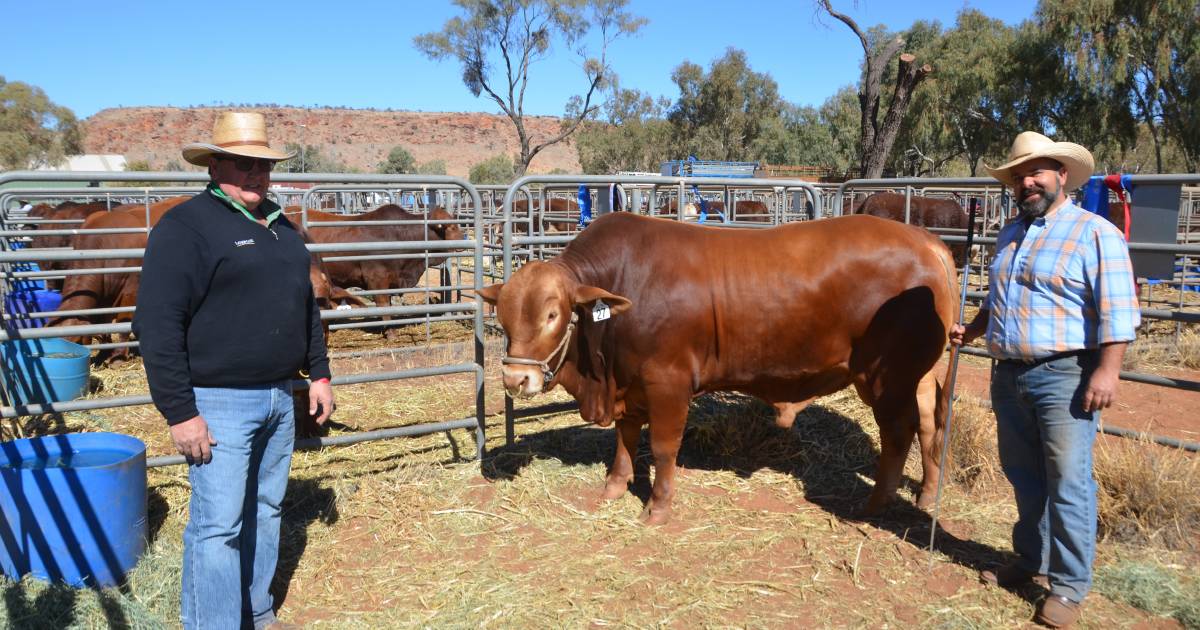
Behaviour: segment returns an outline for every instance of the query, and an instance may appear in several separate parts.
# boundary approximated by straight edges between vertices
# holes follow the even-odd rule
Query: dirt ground
[[[1200,442],[1200,392],[1192,392],[1141,383],[1122,381],[1119,386],[1117,403],[1102,413],[1102,420],[1106,425],[1135,430],[1191,442]],[[956,389],[985,401],[989,398],[991,361],[983,358],[964,355],[960,363]],[[1175,369],[1153,370],[1160,375],[1200,383],[1200,371]]]

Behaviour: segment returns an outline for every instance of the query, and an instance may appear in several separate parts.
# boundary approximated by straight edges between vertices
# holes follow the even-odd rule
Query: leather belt
[[[1090,349],[1075,350],[1056,353],[1035,359],[1031,360],[1017,359],[1001,359],[999,362],[1017,366],[1029,367],[1038,365],[1064,358],[1085,355],[1094,351]]]

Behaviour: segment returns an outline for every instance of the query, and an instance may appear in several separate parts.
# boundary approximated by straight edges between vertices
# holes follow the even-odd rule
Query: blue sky
[[[123,106],[182,106],[233,103],[274,103],[293,106],[320,105],[429,111],[499,111],[492,101],[471,96],[460,81],[461,71],[455,63],[429,61],[412,47],[415,35],[438,30],[456,9],[445,0],[259,2],[251,0],[194,2],[129,0],[124,2],[0,0],[0,11],[6,25],[0,75],[39,86],[55,101],[85,118],[104,108]],[[632,0],[630,10],[650,21],[635,37],[617,41],[610,51],[610,62],[624,86],[673,99],[678,95],[669,74],[684,59],[706,67],[730,46],[746,50],[752,69],[773,76],[784,98],[800,105],[818,105],[842,86],[854,82],[862,52],[855,36],[842,24],[816,11],[811,0],[772,2],[759,0],[675,2]],[[864,29],[877,23],[899,30],[922,18],[952,25],[958,12],[968,6],[1013,25],[1032,16],[1035,0],[927,0],[922,2],[833,0],[834,7],[853,16]],[[579,60],[572,53],[559,52],[533,69],[525,109],[532,114],[560,115],[568,97],[582,88]]]

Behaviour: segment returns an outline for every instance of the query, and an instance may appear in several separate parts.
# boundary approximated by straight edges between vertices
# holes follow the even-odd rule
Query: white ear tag
[[[598,322],[606,320],[611,317],[611,312],[609,306],[602,301],[598,299],[595,304],[592,310],[592,318],[594,322]]]

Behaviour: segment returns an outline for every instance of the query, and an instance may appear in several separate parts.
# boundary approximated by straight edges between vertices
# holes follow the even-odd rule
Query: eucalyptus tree
[[[570,137],[588,118],[596,114],[599,106],[593,100],[614,74],[607,61],[607,49],[615,40],[637,32],[646,22],[625,10],[628,0],[453,0],[462,14],[448,20],[440,31],[423,34],[414,39],[414,46],[432,60],[456,60],[461,66],[464,85],[476,98],[485,95],[496,103],[514,125],[520,147],[515,174],[521,176],[539,152]],[[583,90],[568,101],[567,107],[574,112],[556,134],[539,142],[534,139],[525,124],[525,96],[532,70],[553,52],[556,44],[569,49],[581,58],[583,74]],[[598,49],[593,56],[588,44],[592,29],[598,31]]]
[[[41,88],[19,81],[8,82],[0,75],[0,168],[7,170],[18,170],[58,164],[65,156],[82,153],[83,148],[83,130],[71,110],[50,100]]]
[[[1200,5],[1193,0],[1057,0],[1040,3],[1037,12],[1038,28],[1059,43],[1055,48],[1070,76],[1090,94],[1096,94],[1107,106],[1132,115],[1149,130],[1154,145],[1157,171],[1164,170],[1164,147],[1171,140],[1182,150],[1188,171],[1194,171],[1200,158]],[[1122,140],[1135,141],[1137,134],[1136,127],[1126,124],[1119,129]]]

